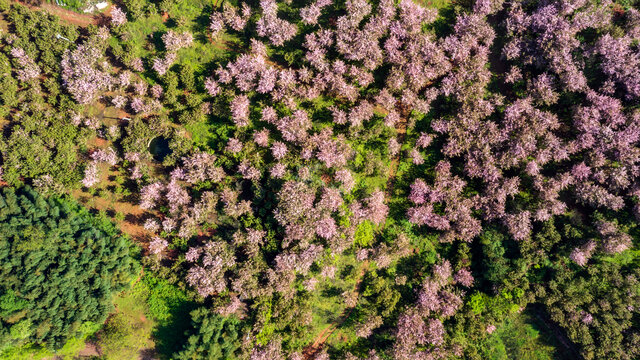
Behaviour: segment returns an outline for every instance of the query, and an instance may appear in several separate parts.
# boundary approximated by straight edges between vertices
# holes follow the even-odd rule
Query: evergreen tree
[[[0,197],[0,288],[0,350],[29,343],[41,344],[53,349],[62,347],[69,338],[80,335],[88,323],[102,324],[113,307],[111,302],[113,293],[123,288],[139,267],[131,256],[131,243],[117,231],[113,225],[104,219],[94,217],[85,209],[67,200],[58,198],[44,198],[29,187],[20,189],[3,188]]]
[[[241,346],[239,338],[242,325],[241,321],[235,316],[225,317],[215,313],[203,307],[195,310],[191,313],[193,329],[183,350],[172,357],[178,360],[199,360],[222,359],[235,359],[234,352]]]

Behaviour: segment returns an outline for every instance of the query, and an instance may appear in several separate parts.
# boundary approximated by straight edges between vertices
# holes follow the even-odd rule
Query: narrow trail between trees
[[[355,306],[344,310],[340,317],[332,324],[317,335],[314,342],[303,350],[303,355],[304,359],[311,360],[321,351],[327,341],[339,326],[343,324],[349,317],[355,308]],[[359,288],[363,277],[368,267],[368,261],[365,260],[361,265],[357,281],[354,290],[357,297],[359,294]]]
[[[91,24],[98,25],[110,14],[111,6],[110,4],[103,12],[96,14],[81,14],[50,3],[43,3],[38,6],[27,4],[21,1],[16,0],[12,0],[12,2],[18,3],[31,9],[44,11],[57,16],[64,22],[82,27],[86,27]]]
[[[537,319],[543,323],[547,328],[551,333],[552,331],[554,337],[563,348],[563,351],[568,358],[580,358],[580,351],[573,342],[569,339],[565,333],[554,321],[550,319],[547,313],[541,307],[535,306],[533,312]]]
[[[354,308],[345,309],[341,316],[332,324],[317,335],[315,341],[304,349],[303,353],[304,359],[311,360],[323,349],[324,345],[334,332],[351,314]],[[389,172],[386,189],[385,196],[387,203],[392,195],[395,184],[397,171],[402,151],[400,151],[392,159],[389,168]],[[397,137],[397,141],[401,146],[404,145],[408,123],[408,112],[400,104],[401,114],[400,119],[396,125]],[[368,261],[364,261],[361,267],[359,276],[355,288],[356,294],[359,294],[359,287],[365,272],[368,265]]]

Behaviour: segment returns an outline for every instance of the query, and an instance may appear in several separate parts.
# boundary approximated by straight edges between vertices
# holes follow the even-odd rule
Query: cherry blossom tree
[[[248,97],[244,95],[239,95],[234,98],[231,102],[230,107],[232,118],[235,124],[239,127],[243,127],[249,125],[249,109],[250,103]]]
[[[168,52],[175,52],[180,49],[185,48],[191,46],[193,39],[193,35],[189,32],[184,32],[180,34],[173,31],[174,30],[170,30],[162,35],[162,40],[164,44],[165,48]]]
[[[271,43],[276,46],[280,46],[294,37],[298,30],[295,24],[290,23],[282,19],[277,17],[277,5],[275,0],[261,0],[260,5],[263,14],[259,21],[256,24],[256,29],[259,36],[268,37]]]
[[[25,82],[38,77],[40,74],[40,69],[38,65],[27,55],[25,51],[21,48],[15,47],[11,49],[10,53],[13,58],[16,59],[19,69],[17,72],[17,76],[19,80]]]
[[[176,59],[177,55],[172,52],[168,52],[164,57],[160,58],[155,58],[152,63],[152,69],[160,75],[164,75],[173,64]]]
[[[126,13],[118,7],[114,5],[111,9],[111,23],[112,25],[117,27],[122,25],[127,22],[127,20]]]
[[[161,238],[157,236],[156,236],[150,241],[149,246],[149,251],[150,253],[155,255],[159,255],[167,248],[168,244],[166,240]]]
[[[87,187],[88,188],[92,187],[99,182],[99,174],[98,165],[96,161],[93,161],[89,163],[85,169],[84,173],[84,177],[82,181],[83,186]]]
[[[81,104],[87,104],[95,100],[99,92],[107,89],[111,87],[113,83],[113,79],[109,73],[109,67],[105,66],[106,62],[102,61],[104,53],[98,45],[93,40],[89,40],[72,51],[67,49],[63,55],[61,63],[63,84],[76,101]]]
[[[569,258],[577,264],[581,266],[585,266],[594,251],[596,247],[596,243],[593,241],[589,241],[582,246],[575,248],[570,254]]]
[[[304,24],[313,25],[317,24],[319,16],[320,16],[323,8],[332,4],[332,0],[317,0],[309,5],[300,9],[300,15]]]

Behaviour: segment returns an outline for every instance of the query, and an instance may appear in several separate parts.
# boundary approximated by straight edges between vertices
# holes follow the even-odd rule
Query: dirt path
[[[553,335],[559,344],[561,344],[564,349],[563,353],[564,352],[567,358],[572,358],[579,359],[581,358],[579,349],[575,345],[566,335],[563,329],[562,329],[548,317],[548,315],[542,307],[538,306],[533,306],[533,312],[537,319],[541,321]]]
[[[84,348],[77,353],[77,356],[82,358],[83,357],[91,358],[93,357],[97,357],[101,356],[101,354],[98,347],[95,343],[87,341]]]
[[[308,360],[313,359],[322,349],[324,345],[334,332],[350,315],[354,308],[349,308],[343,313],[337,321],[319,333],[316,337],[315,341],[304,349],[303,354],[304,358]],[[392,160],[389,169],[389,173],[387,183],[387,189],[385,195],[387,202],[392,194],[396,179],[397,170],[402,152],[400,151]],[[400,121],[396,124],[397,138],[398,143],[402,146],[405,140],[408,122],[408,113],[399,102],[398,106],[401,110]],[[358,294],[360,284],[368,264],[366,260],[362,265],[355,290]]]
[[[114,179],[119,176],[123,176],[122,169],[114,169],[105,164],[100,164],[100,181],[98,186],[105,195],[101,196],[94,195],[81,189],[77,189],[70,192],[71,196],[86,207],[95,210],[108,212],[109,217],[119,213],[123,215],[124,219],[120,220],[112,219],[118,226],[122,232],[130,235],[132,239],[141,245],[145,245],[153,234],[148,231],[143,227],[142,223],[146,213],[138,204],[132,203],[116,194],[110,192],[106,192],[106,189],[118,186]],[[96,138],[89,141],[91,146],[97,148],[105,148],[111,144],[103,139]]]
[[[107,199],[96,196],[92,196],[88,193],[86,193],[81,190],[76,190],[71,193],[71,196],[87,207],[102,211],[113,211],[117,213],[122,213],[126,218],[118,224],[120,229],[125,233],[130,235],[135,240],[139,241],[151,234],[139,223],[145,213],[145,211],[138,206],[127,202],[119,201],[112,199]]]
[[[50,3],[44,3],[39,6],[29,5],[17,0],[12,0],[15,2],[34,10],[41,10],[57,16],[64,22],[76,25],[82,27],[86,27],[91,24],[99,24],[105,17],[109,15],[111,9],[111,5],[101,13],[97,14],[82,14],[71,11]]]
[[[326,342],[340,325],[349,318],[355,307],[351,307],[344,310],[342,315],[332,324],[317,335],[313,343],[305,348],[303,351],[303,355],[304,359],[309,360],[313,359],[322,349]],[[368,267],[368,261],[365,260],[361,265],[359,275],[355,287],[356,295],[359,295],[359,288],[363,277]]]

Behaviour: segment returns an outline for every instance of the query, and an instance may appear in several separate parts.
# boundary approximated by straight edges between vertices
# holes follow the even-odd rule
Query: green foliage
[[[7,290],[0,298],[0,316],[6,317],[15,312],[22,310],[28,306],[28,301],[24,299],[17,297],[15,291],[11,290]]]
[[[183,65],[180,70],[179,77],[183,88],[188,91],[194,91],[195,89],[195,83],[194,70],[188,65]]]
[[[44,73],[51,74],[58,73],[60,57],[64,52],[78,37],[78,33],[75,27],[71,25],[65,25],[59,22],[57,18],[45,12],[32,11],[25,7],[18,4],[12,4],[6,16],[13,26],[12,32],[18,37],[12,45],[15,47],[21,47],[34,58],[37,58],[39,65]],[[61,35],[70,40],[70,42],[56,39],[57,34]],[[8,52],[11,48],[5,47],[2,52]]]
[[[366,298],[369,306],[371,306],[376,310],[372,313],[378,313],[385,317],[386,317],[393,313],[400,298],[400,294],[393,286],[390,279],[378,276],[376,272],[372,271],[367,273],[363,281],[363,287],[362,296]]]
[[[241,342],[240,336],[243,323],[235,317],[224,317],[212,312],[208,309],[203,307],[195,310],[191,313],[192,323],[192,328],[189,333],[191,333],[182,351],[171,357],[177,360],[198,360],[221,359],[235,359],[235,352],[240,348]]]
[[[142,283],[148,290],[146,298],[146,303],[148,308],[147,313],[150,317],[156,321],[157,325],[154,330],[153,335],[156,341],[156,349],[163,355],[167,356],[177,351],[182,345],[186,337],[185,333],[191,326],[189,314],[194,308],[195,304],[184,291],[183,289],[171,284],[165,280],[152,276],[144,276]]]
[[[526,313],[511,318],[507,318],[502,325],[483,342],[483,359],[500,360],[514,359],[529,360],[541,360],[562,359],[566,358],[556,351],[556,345],[552,336],[549,332],[542,332],[542,330],[546,330],[543,323]]]
[[[468,301],[468,304],[474,314],[478,314],[482,313],[485,309],[486,308],[485,297],[486,295],[482,293],[478,292],[477,292],[472,295],[471,296]]]
[[[146,276],[143,281],[149,289],[149,294],[147,299],[147,303],[149,308],[149,314],[159,321],[165,321],[170,319],[174,310],[185,305],[189,300],[186,294],[181,290],[173,285],[170,284],[165,280],[150,276]]]
[[[96,218],[76,204],[64,199],[54,198],[45,199],[30,188],[15,189],[3,187],[0,199],[0,263],[4,264],[0,270],[0,351],[30,343],[41,344],[54,349],[62,347],[69,338],[82,336],[88,330],[82,325],[88,322],[103,323],[112,306],[112,294],[122,289],[137,270],[138,266],[131,256],[131,243],[121,236],[114,226],[103,218]]]
[[[358,225],[354,238],[354,243],[361,247],[366,247],[371,245],[374,239],[374,230],[373,225],[370,221],[366,220]]]
[[[604,261],[589,267],[588,271],[576,271],[563,267],[558,267],[549,282],[542,300],[552,320],[558,323],[561,327],[565,328],[570,339],[581,346],[581,355],[586,359],[595,359],[610,358],[622,353],[625,345],[623,335],[628,329],[633,327],[633,304],[640,300],[640,285],[635,279],[640,278],[640,269],[619,264],[615,262]],[[588,312],[593,318],[591,324],[582,320]]]
[[[515,314],[534,301],[542,303],[554,321],[567,331],[568,339],[581,346],[584,358],[608,358],[624,351],[640,321],[627,306],[640,290],[630,279],[639,277],[640,251],[634,249],[612,256],[596,251],[587,267],[580,267],[566,259],[571,250],[598,235],[581,210],[544,222],[534,222],[530,240],[515,242],[500,225],[483,224],[484,232],[470,243],[440,243],[440,231],[412,226],[406,219],[408,187],[417,176],[432,181],[436,162],[445,158],[441,151],[447,136],[434,134],[430,121],[454,116],[460,104],[450,99],[436,99],[429,114],[403,113],[407,133],[381,125],[386,111],[376,106],[374,117],[361,126],[350,128],[349,146],[355,151],[347,166],[358,183],[335,218],[342,229],[349,227],[348,207],[359,194],[386,188],[390,217],[382,229],[365,220],[355,228],[353,247],[371,249],[369,261],[357,263],[352,247],[336,255],[325,246],[325,258],[317,261],[309,272],[318,281],[315,290],[304,284],[300,272],[290,286],[296,290],[293,296],[263,295],[245,302],[249,309],[247,318],[223,317],[211,310],[229,294],[209,297],[199,309],[184,285],[184,255],[178,252],[200,244],[209,229],[216,228],[222,239],[235,228],[260,228],[268,232],[255,259],[256,274],[273,265],[277,252],[303,250],[285,245],[269,214],[274,205],[279,180],[234,182],[227,177],[222,185],[209,181],[193,185],[189,191],[194,200],[204,191],[216,191],[220,185],[241,191],[242,200],[251,200],[254,214],[204,225],[197,239],[160,234],[170,242],[170,256],[153,263],[131,289],[115,299],[116,309],[97,338],[107,360],[137,358],[139,350],[154,346],[160,357],[182,359],[226,359],[251,350],[243,341],[246,334],[258,347],[280,339],[285,353],[305,348],[323,330],[338,324],[338,334],[326,343],[336,353],[354,344],[364,357],[369,349],[388,350],[399,313],[415,305],[422,281],[432,274],[434,264],[446,258],[454,270],[471,269],[475,281],[471,287],[454,285],[464,304],[453,317],[444,319],[447,333],[463,334],[461,343],[480,344],[468,358],[497,359],[548,359],[557,357],[538,324]],[[19,359],[74,355],[86,335],[95,332],[111,310],[111,294],[122,287],[136,267],[129,257],[129,244],[109,225],[64,200],[37,200],[30,189],[0,202],[0,357]],[[209,38],[209,17],[212,7],[239,5],[239,1],[124,0],[117,3],[127,11],[128,23],[111,29],[107,50],[119,69],[131,68],[133,59],[143,59],[145,68],[132,76],[163,87],[162,107],[156,114],[136,117],[107,138],[120,154],[131,152],[146,153],[153,138],[167,140],[168,154],[151,167],[144,160],[138,163],[145,175],[137,185],[147,184],[150,175],[162,177],[173,167],[182,165],[181,158],[200,150],[217,154],[216,164],[236,172],[234,161],[246,157],[266,176],[268,172],[261,157],[269,149],[258,149],[250,140],[254,127],[236,128],[229,119],[229,102],[235,92],[227,87],[214,99],[204,92],[202,82],[228,59],[249,52],[248,39],[255,36],[254,24],[239,32],[228,30],[215,39]],[[10,185],[53,179],[52,189],[71,189],[82,176],[89,141],[97,131],[71,124],[71,114],[87,111],[72,102],[60,81],[59,66],[63,52],[98,31],[93,25],[82,31],[60,24],[55,17],[1,0],[2,22],[11,34],[0,49],[0,116],[4,131],[0,143],[3,177]],[[299,25],[299,36],[281,48],[267,45],[268,64],[283,69],[286,64],[298,68],[305,64],[304,31],[310,27],[299,22],[300,2],[279,3],[278,15]],[[422,29],[442,38],[452,32],[456,16],[471,9],[474,1],[414,0],[420,4],[439,9],[438,20]],[[153,59],[166,55],[161,36],[168,30],[192,32],[194,44],[178,51],[174,66],[162,77],[151,70]],[[333,124],[328,106],[334,105],[349,110],[345,99],[323,96],[296,104],[307,111],[314,124],[314,131],[329,126],[336,135],[346,128]],[[115,194],[137,203],[127,172],[132,164],[124,163],[110,188],[89,191],[105,202]],[[8,55],[12,47],[21,47],[42,68],[42,76],[23,83],[15,78],[16,59]],[[519,193],[505,199],[507,212],[535,208],[538,196],[530,188],[531,177],[522,175]],[[491,118],[502,127],[501,111],[516,98],[529,96],[529,79],[522,79],[499,101]],[[290,107],[263,94],[249,94],[261,104],[251,106],[251,125],[260,124],[259,107],[273,105],[281,116],[291,115]],[[401,232],[412,240],[403,258],[381,266],[378,258],[390,249]],[[353,325],[372,316],[384,316],[382,326],[368,339],[356,339]],[[406,156],[422,131],[436,135],[429,148],[419,150],[426,162],[417,166]],[[372,72],[375,82],[359,91],[373,102],[391,68],[385,64]],[[571,118],[581,93],[561,94],[559,117],[561,124]],[[638,228],[627,209],[606,217],[619,219],[624,231],[638,240]],[[294,150],[283,161],[291,172],[285,179],[296,178],[295,170],[314,162],[295,159]],[[319,28],[325,28],[344,12],[345,2],[337,1],[335,13],[321,15]],[[481,193],[480,181],[469,178],[462,195],[475,201]],[[245,145],[242,154],[228,155],[223,151],[230,137],[240,138]],[[402,141],[401,157],[392,161],[387,144],[392,137]],[[454,174],[460,174],[468,158],[449,157]],[[334,170],[319,175],[314,168],[310,183],[321,186]],[[321,266],[336,265],[336,278],[320,276]],[[255,277],[257,287],[275,281],[263,272]],[[355,308],[345,306],[345,295],[359,294]],[[496,60],[489,60],[495,85],[505,77],[493,70]],[[595,316],[589,327],[579,319],[586,312]],[[638,0],[616,1],[626,9],[637,5]],[[595,40],[596,30],[587,30],[581,40]],[[499,33],[490,56],[504,44]],[[68,5],[77,10],[84,0],[68,0]],[[488,322],[499,326],[490,336],[485,329]],[[343,57],[332,51],[326,54],[328,62]],[[444,213],[451,204],[439,204],[435,212]],[[115,216],[120,223],[130,219],[118,211]],[[254,0],[252,19],[261,16]],[[281,138],[271,125],[271,141]],[[512,177],[518,168],[514,166],[503,174]],[[59,349],[57,355],[37,344]],[[231,276],[232,287],[244,280]],[[541,171],[545,174],[553,170],[548,163]],[[104,121],[100,133],[112,125]],[[440,79],[434,79],[432,86],[439,87]],[[166,20],[157,11],[169,13]],[[451,113],[440,110],[450,105]],[[166,213],[166,203],[158,211]]]
[[[29,344],[24,346],[11,348],[6,350],[0,354],[0,359],[5,360],[23,360],[28,359],[32,360],[43,359],[47,357],[52,357],[56,355],[52,351],[42,347],[33,344]]]
[[[144,9],[149,2],[142,0],[123,0],[122,2],[126,10],[133,20],[141,18],[144,13]],[[153,6],[155,5],[150,5]]]
[[[32,116],[26,115],[20,118],[19,122],[14,123],[9,136],[0,142],[0,149],[3,157],[5,173],[3,177],[9,184],[16,185],[20,183],[20,178],[38,178],[44,175],[49,175],[56,181],[65,185],[70,185],[80,180],[82,176],[78,162],[78,150],[75,143],[81,139],[86,139],[87,132],[79,131],[66,117],[48,116],[53,114],[40,113]]]
[[[100,334],[98,343],[104,354],[104,359],[108,360],[127,359],[133,359],[137,357],[139,350],[150,346],[151,324],[140,319],[133,317],[128,313],[119,312],[110,317]]]
[[[74,110],[61,94],[58,83],[61,56],[78,37],[75,27],[63,25],[54,17],[44,12],[36,12],[17,4],[12,4],[3,17],[13,25],[10,29],[13,40],[11,46],[4,46],[0,51],[0,116],[10,121],[9,126],[5,126],[3,136],[0,142],[4,173],[2,178],[12,185],[21,184],[23,178],[38,179],[44,177],[51,178],[57,184],[68,186],[78,182],[82,176],[81,168],[78,164],[79,143],[85,143],[90,133],[87,129],[79,129],[71,123],[69,110]],[[12,48],[22,48],[38,65],[41,70],[41,77],[20,84],[11,76],[15,71],[9,53]],[[58,35],[65,37],[70,41],[57,40]]]
[[[482,264],[483,268],[482,275],[486,281],[497,286],[505,286],[510,288],[525,280],[524,276],[527,269],[521,259],[512,260],[511,258],[517,250],[515,243],[496,227],[487,227],[481,234],[479,238],[482,247],[483,257]]]
[[[157,118],[146,119],[136,118],[129,122],[125,130],[126,134],[120,144],[125,152],[136,152],[143,153],[148,151],[151,140],[157,137],[168,134],[168,129],[166,126],[166,118]]]
[[[114,319],[118,322],[111,326],[106,326],[97,336],[99,344],[104,344],[105,348],[103,352],[107,358],[116,359],[126,358],[136,350],[153,347],[161,355],[168,358],[175,352],[179,351],[188,337],[183,333],[192,327],[189,314],[196,306],[183,290],[163,279],[147,274],[137,281],[131,288],[120,294],[114,301],[118,313],[108,320],[107,325]],[[122,338],[119,342],[117,336]]]

